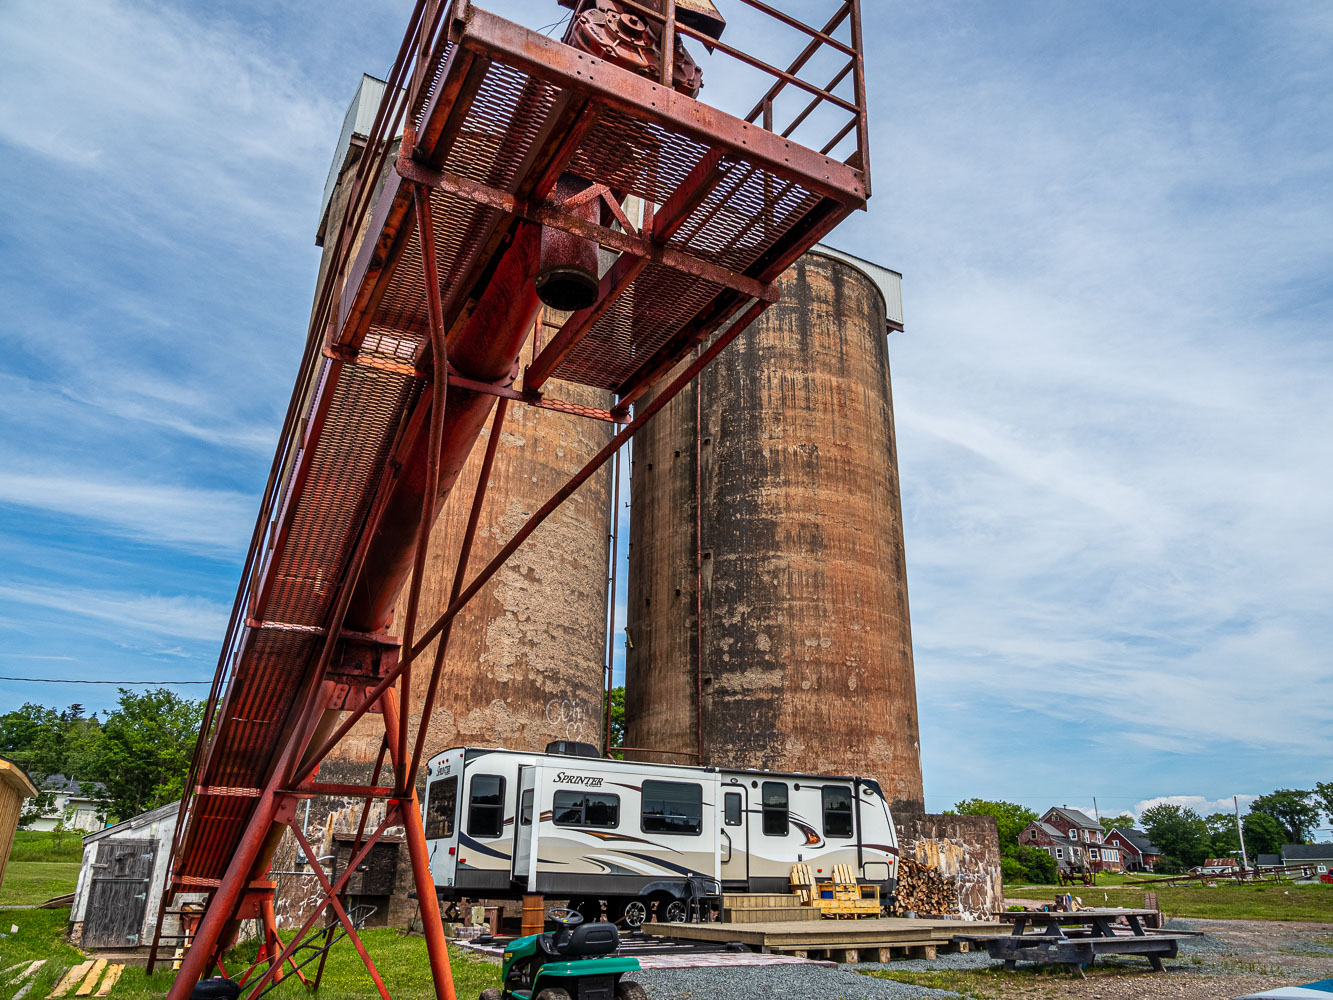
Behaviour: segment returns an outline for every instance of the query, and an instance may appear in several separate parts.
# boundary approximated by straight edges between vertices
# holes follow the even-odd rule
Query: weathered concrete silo
[[[593,476],[532,535],[454,621],[440,688],[428,726],[425,756],[462,744],[541,750],[553,739],[576,739],[600,744],[606,640],[608,551],[611,526],[611,469]],[[608,423],[534,406],[509,405],[465,577],[470,581],[528,517],[611,439],[615,429]],[[419,635],[446,607],[492,423],[489,419],[431,533],[416,630]],[[372,116],[384,86],[367,76],[350,110],[328,187],[319,235],[327,245],[318,287],[330,280],[327,250],[342,223],[363,136],[357,132]],[[390,840],[385,859],[371,866],[376,877],[353,882],[358,901],[379,907],[371,922],[404,923],[414,911],[408,858]],[[367,782],[381,747],[383,724],[368,718],[353,728],[321,765],[320,780],[329,783]],[[302,817],[313,845],[327,856],[344,851],[362,813],[360,800],[317,797]],[[287,837],[275,865],[284,880],[276,909],[285,926],[298,921],[309,904],[311,880],[297,862],[295,838]],[[551,379],[543,389],[551,397],[599,409],[611,407],[610,393]],[[413,696],[405,706],[414,738],[437,644],[433,643],[414,663]],[[399,596],[390,633],[402,636],[410,581]],[[559,314],[549,313],[537,334],[546,341],[558,327]],[[529,341],[519,367],[531,361],[535,342]],[[371,809],[371,829],[383,814],[382,804]]]
[[[636,437],[633,456],[627,676],[627,745],[659,751],[636,757],[689,763],[699,751],[708,763],[875,776],[891,800],[920,807],[922,788],[901,511],[886,332],[894,323],[870,267],[816,251],[803,257],[781,280],[782,299],[730,347]]]

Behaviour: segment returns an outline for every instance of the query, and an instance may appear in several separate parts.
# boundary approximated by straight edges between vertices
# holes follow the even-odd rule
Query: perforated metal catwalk
[[[386,803],[383,823],[357,847],[369,848],[391,823],[405,827],[427,924],[434,901],[413,790],[422,744],[413,752],[398,694],[408,696],[412,662],[518,543],[777,295],[772,283],[791,262],[866,201],[869,187],[859,5],[847,0],[819,30],[754,0],[740,0],[809,40],[799,59],[785,72],[675,21],[672,0],[650,7],[626,2],[666,36],[695,37],[770,75],[774,82],[746,121],[673,90],[667,58],[659,80],[632,72],[463,2],[419,2],[385,93],[314,320],[233,612],[173,848],[169,891],[209,893],[209,906],[190,943],[172,1000],[218,961],[239,919],[273,912],[267,862],[300,797],[327,792]],[[423,630],[417,628],[414,590],[405,622],[391,623],[393,602],[423,555],[427,534],[487,418],[499,425],[510,404],[548,406],[625,426],[465,587],[470,536],[462,545],[450,608]],[[519,378],[517,358],[531,327],[533,257],[544,230],[573,234],[619,255],[602,276],[596,304],[572,315]],[[321,785],[313,778],[323,754],[365,713],[383,713],[391,781],[360,788]],[[774,99],[790,86],[852,116],[820,153],[770,129]],[[850,99],[805,82],[797,75],[815,50],[830,46],[849,55]],[[614,391],[618,402],[610,412],[578,407],[542,395],[549,377]],[[370,966],[381,995],[389,996],[339,902],[344,883],[321,878],[326,898]],[[276,940],[255,990],[264,990],[293,949]],[[581,205],[552,198],[558,181],[569,174],[586,184]],[[431,947],[440,997],[452,996],[447,964],[441,939]],[[684,375],[662,388],[662,375],[719,331]],[[646,203],[641,228],[621,208],[630,194]],[[855,148],[843,162],[831,152],[847,138]],[[436,693],[433,680],[421,712],[427,718]],[[653,404],[630,408],[652,386]]]

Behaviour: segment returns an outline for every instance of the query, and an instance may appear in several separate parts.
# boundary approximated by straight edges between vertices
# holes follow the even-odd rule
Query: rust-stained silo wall
[[[540,527],[455,619],[439,693],[429,724],[424,756],[461,744],[539,750],[554,739],[578,739],[600,744],[606,639],[608,554],[611,520],[611,471],[609,466],[588,481]],[[537,508],[608,442],[615,431],[610,423],[511,402],[502,432],[466,576],[469,581]],[[422,633],[447,605],[461,544],[492,424],[488,420],[432,532],[416,629]],[[382,741],[383,727],[379,717],[368,717],[355,726],[322,764],[318,779],[328,783],[368,782]],[[317,797],[300,813],[314,847],[323,854],[333,854],[335,838],[355,830],[362,808],[360,800]],[[281,874],[277,912],[284,927],[298,923],[312,903],[314,880],[306,874]],[[413,913],[408,857],[403,849],[398,860],[399,887],[391,897],[364,900],[380,908],[371,922],[405,923]],[[609,393],[552,379],[543,387],[546,396],[601,409],[613,404]],[[413,696],[405,706],[414,738],[436,648],[434,643],[413,664]],[[332,192],[328,232],[341,223],[352,175],[350,167]],[[297,872],[295,839],[288,835],[274,860],[277,872]],[[406,585],[396,607],[391,634],[402,636],[408,595]],[[552,314],[540,335],[548,341],[561,317]],[[370,830],[383,815],[381,803],[372,808]],[[519,367],[531,362],[534,345],[530,339]],[[320,271],[320,286],[327,280],[327,252]]]
[[[864,272],[814,252],[800,260],[780,281],[782,299],[703,372],[696,386],[665,407],[636,438],[633,455],[627,675],[627,745],[667,751],[647,758],[688,763],[700,744],[707,763],[875,776],[891,800],[920,805],[922,792],[912,648],[883,297]]]

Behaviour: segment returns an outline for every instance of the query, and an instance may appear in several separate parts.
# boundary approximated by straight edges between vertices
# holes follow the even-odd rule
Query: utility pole
[[[1094,815],[1096,820],[1100,825],[1100,817],[1096,798],[1097,797],[1093,796],[1094,810]]]
[[[1248,858],[1244,840],[1243,829],[1240,818],[1238,803],[1238,796],[1233,795],[1233,803],[1235,810],[1236,823],[1242,854],[1242,863],[1245,870],[1249,870]]]

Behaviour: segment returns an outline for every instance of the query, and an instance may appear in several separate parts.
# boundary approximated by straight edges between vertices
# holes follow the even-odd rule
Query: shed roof
[[[105,784],[95,781],[81,782],[77,779],[60,774],[55,774],[47,777],[41,786],[44,791],[52,791],[66,794],[71,797],[82,797],[95,798],[106,791]]]
[[[1117,833],[1137,850],[1141,855],[1163,855],[1161,849],[1151,842],[1147,835],[1140,831],[1132,829],[1116,828],[1111,832]]]
[[[87,844],[115,834],[120,833],[150,825],[157,820],[175,814],[180,806],[180,802],[176,801],[130,818],[114,825],[95,832],[83,838],[83,843]]]
[[[1333,844],[1306,844],[1302,845],[1283,845],[1282,852],[1283,861],[1301,861],[1333,859]]]
[[[37,794],[37,789],[31,780],[20,767],[7,759],[0,757],[0,782],[8,785],[17,791],[21,799],[31,798]]]

